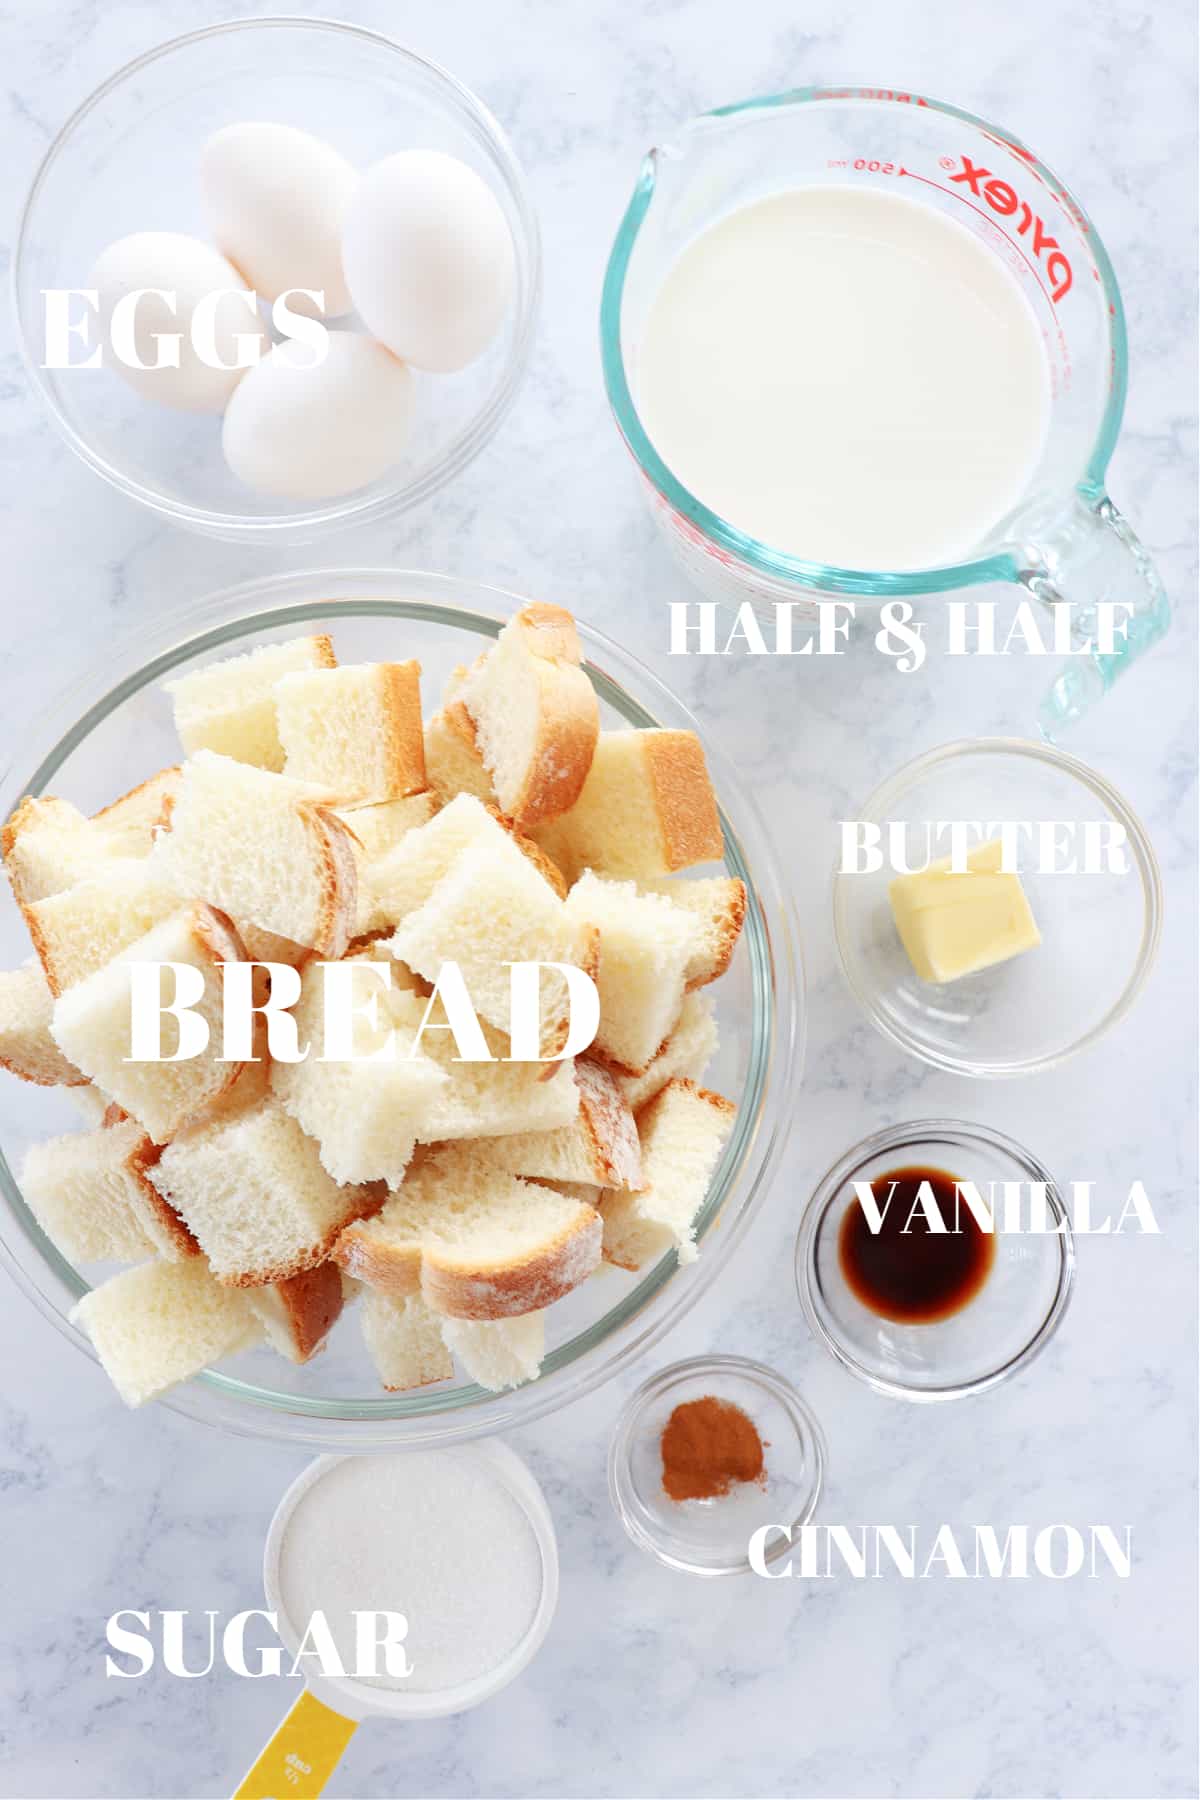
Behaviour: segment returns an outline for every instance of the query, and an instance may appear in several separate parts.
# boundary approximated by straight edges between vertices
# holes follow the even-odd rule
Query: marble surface
[[[573,7],[535,0],[411,7],[341,0],[348,17],[401,33],[480,92],[510,129],[540,208],[547,260],[544,318],[526,387],[500,435],[451,491],[412,517],[326,545],[316,558],[444,569],[561,600],[623,638],[684,693],[779,823],[779,849],[794,888],[809,974],[809,1055],[787,1160],[758,1224],[715,1292],[627,1378],[517,1437],[545,1486],[561,1539],[563,1599],[546,1652],[507,1696],[455,1721],[362,1730],[328,1791],[359,1796],[1185,1796],[1196,1792],[1194,783],[1193,40],[1187,9],[1112,0],[1014,0],[1002,7],[679,0]],[[710,105],[806,82],[848,79],[904,83],[1004,121],[1074,181],[1114,255],[1129,315],[1134,378],[1112,486],[1158,558],[1178,609],[1174,638],[1107,703],[1088,751],[1149,821],[1168,891],[1163,950],[1146,994],[1125,1027],[1086,1056],[1038,1078],[977,1086],[908,1062],[863,1023],[835,967],[826,890],[837,820],[908,754],[963,733],[1029,729],[1030,668],[935,663],[907,682],[875,659],[823,669],[763,661],[667,664],[664,602],[688,593],[653,533],[606,410],[595,347],[597,295],[607,249],[642,151],[676,122]],[[127,1416],[100,1375],[11,1289],[0,1312],[0,1473],[6,1553],[0,1659],[0,1791],[9,1796],[196,1796],[228,1793],[283,1709],[282,1687],[221,1676],[105,1683],[103,1621],[119,1605],[232,1610],[258,1603],[263,1531],[303,1453],[221,1437],[158,1408]],[[975,1402],[926,1410],[876,1396],[834,1367],[808,1338],[792,1292],[791,1245],[802,1202],[829,1161],[872,1128],[938,1112],[983,1120],[1026,1141],[1060,1176],[1149,1185],[1164,1235],[1084,1241],[1074,1305],[1050,1352],[1020,1379]],[[654,1566],[627,1542],[607,1502],[603,1457],[623,1391],[669,1359],[714,1348],[761,1357],[797,1382],[827,1427],[832,1465],[823,1518],[853,1521],[1115,1521],[1132,1525],[1136,1567],[1129,1582],[697,1582]],[[10,339],[0,368],[5,588],[4,736],[15,746],[20,712],[81,673],[112,634],[282,560],[180,535],[109,491],[66,451],[37,409]],[[81,96],[134,53],[202,19],[184,0],[50,0],[5,9],[3,216],[11,221],[46,142]]]

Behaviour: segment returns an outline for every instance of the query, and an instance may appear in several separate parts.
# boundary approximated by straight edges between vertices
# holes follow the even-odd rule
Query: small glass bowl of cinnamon
[[[708,1578],[750,1571],[749,1540],[759,1528],[773,1524],[792,1532],[813,1519],[822,1486],[828,1456],[819,1423],[789,1383],[769,1368],[747,1359],[717,1356],[682,1361],[656,1374],[634,1393],[620,1416],[610,1448],[608,1466],[610,1497],[631,1541],[668,1566]],[[789,1551],[787,1536],[777,1530],[766,1535],[764,1557],[767,1563]]]

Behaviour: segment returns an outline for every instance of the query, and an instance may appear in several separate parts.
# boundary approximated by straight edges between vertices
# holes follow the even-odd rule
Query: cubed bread
[[[157,1189],[178,1211],[198,1241],[219,1281],[240,1288],[278,1283],[324,1262],[343,1227],[381,1205],[384,1190],[338,1186],[323,1167],[315,1144],[272,1097],[246,1110],[232,1108],[230,1114],[175,1137],[149,1175]]]
[[[418,661],[375,663],[303,670],[284,675],[275,685],[278,732],[285,751],[285,774],[327,787],[331,792],[365,801],[388,801],[426,788]]]
[[[453,1359],[442,1338],[440,1318],[428,1308],[417,1292],[400,1299],[368,1287],[365,1291],[360,1315],[364,1341],[384,1388],[391,1392],[404,1391],[448,1379],[453,1373]]]
[[[587,868],[615,877],[648,881],[700,863],[721,859],[724,847],[718,811],[700,742],[691,731],[667,729],[607,731],[599,738],[581,794],[570,812],[537,832],[538,840],[571,882]]]
[[[581,652],[574,620],[562,607],[532,603],[521,608],[504,627],[491,651],[468,672],[457,694],[475,728],[477,746],[502,812],[523,828],[555,818],[573,806],[585,782],[599,732],[598,704],[589,679],[580,667]]]
[[[428,823],[439,808],[435,794],[427,789],[400,798],[337,809],[338,815],[351,831],[366,863],[370,864],[386,854],[411,831]]]
[[[710,997],[699,993],[690,993],[685,997],[679,1019],[659,1054],[640,1076],[616,1076],[617,1084],[631,1109],[636,1115],[672,1078],[679,1077],[699,1082],[718,1047],[718,1032]]]
[[[298,1364],[305,1363],[322,1347],[329,1332],[343,1310],[344,1296],[342,1273],[334,1263],[327,1262],[272,1285],[245,1289],[246,1299],[263,1328],[267,1340],[281,1355]]]
[[[81,1120],[90,1128],[102,1125],[111,1104],[101,1090],[91,1083],[78,1086],[66,1087],[61,1091]]]
[[[22,1176],[30,1210],[71,1261],[132,1260],[138,1265],[87,1297],[77,1311],[128,1404],[137,1404],[227,1353],[263,1341],[297,1365],[319,1351],[345,1304],[361,1302],[365,1345],[389,1392],[460,1377],[495,1393],[538,1377],[546,1350],[545,1310],[596,1272],[601,1259],[633,1269],[673,1248],[686,1262],[734,1111],[697,1084],[717,1046],[712,1004],[698,990],[728,968],[747,906],[741,881],[670,877],[723,854],[719,816],[699,743],[689,731],[598,731],[598,707],[571,616],[556,606],[524,606],[470,669],[456,669],[437,714],[422,725],[416,662],[337,667],[328,637],[298,638],[195,670],[170,684],[187,762],[158,772],[89,818],[65,800],[29,797],[12,816],[0,845],[39,963],[0,976],[0,1064],[39,1084],[60,1084],[92,1128],[31,1150]],[[145,962],[200,968],[207,1050],[181,1062],[128,1061],[132,967]],[[246,1064],[224,1063],[222,963],[288,964],[302,976],[295,1023],[308,1055],[295,1065],[271,1057],[260,1016]],[[563,1060],[570,1018],[564,975],[543,966],[540,1056],[512,1062],[512,963],[578,968],[598,983],[601,1021],[594,1045]],[[491,1060],[463,1062],[434,983],[455,963],[468,988]],[[373,1022],[351,1008],[352,1058],[325,1033],[328,968],[380,1008]],[[250,990],[261,1007],[273,979],[257,967]],[[178,1025],[164,1012],[161,1051],[175,1050]]]
[[[533,961],[570,964],[589,970],[594,964],[594,934],[585,920],[575,918],[520,849],[501,830],[498,841],[464,849],[421,906],[406,915],[386,947],[426,980],[435,981],[444,961],[457,962],[477,1013],[502,1031],[510,1026],[511,963]],[[568,982],[556,969],[544,969],[541,980],[542,1055],[553,1058],[566,1043],[569,1026]]]
[[[404,1182],[375,1217],[349,1226],[338,1240],[334,1255],[348,1273],[399,1299],[418,1291],[434,1312],[474,1320],[507,1317],[541,1309],[579,1285],[598,1265],[601,1237],[600,1214],[586,1204],[499,1171],[464,1146],[446,1146],[415,1160]]]
[[[118,845],[69,802],[53,797],[24,797],[0,832],[0,847],[14,896],[23,907],[57,894],[101,871],[118,853]]]
[[[201,1257],[178,1263],[151,1261],[121,1272],[83,1297],[70,1315],[88,1334],[105,1371],[128,1407],[136,1407],[226,1356],[259,1342],[262,1328],[242,1295],[216,1282]]]
[[[491,779],[479,751],[473,721],[460,700],[449,700],[426,723],[424,729],[424,752],[427,779],[440,804],[445,805],[460,793],[471,795],[488,804],[494,804],[496,798]]]
[[[260,928],[334,958],[340,957],[355,929],[357,877],[354,843],[345,826],[332,810],[313,798],[318,789],[204,750],[185,763],[169,831],[160,838],[150,859],[176,887]]]
[[[244,959],[243,948],[227,919],[207,906],[185,907],[124,950],[120,955],[58,997],[52,1018],[51,1033],[62,1052],[114,1101],[139,1122],[154,1141],[160,1145],[197,1117],[236,1080],[242,1064],[223,1060],[223,1004],[222,963]],[[136,963],[186,964],[200,972],[204,984],[201,997],[189,1005],[208,1025],[206,1047],[181,1061],[170,1060],[179,1044],[179,1022],[171,1013],[162,1016],[160,1033],[161,1061],[132,1060],[132,968]],[[168,1001],[174,997],[175,981],[160,969],[159,991]]]
[[[512,1046],[506,1034],[481,1021],[485,1041],[495,1061],[487,1063],[459,1060],[455,1040],[446,1025],[440,1002],[435,1002],[430,1023],[421,1034],[421,1048],[443,1071],[447,1080],[434,1096],[418,1135],[418,1143],[499,1137],[509,1133],[551,1131],[570,1124],[578,1112],[579,1097],[570,1060],[558,1065],[548,1080],[543,1064],[508,1061]],[[417,1029],[423,1024],[427,1003],[425,999],[411,994],[403,1004],[398,993],[393,1002],[393,1015]]]
[[[128,946],[177,912],[185,903],[185,896],[152,860],[124,858],[110,860],[99,873],[26,906],[24,917],[52,994],[59,995],[96,973]]]
[[[67,1260],[75,1264],[102,1261],[138,1262],[154,1253],[172,1262],[197,1254],[197,1245],[178,1216],[147,1179],[146,1171],[157,1158],[157,1150],[134,1119],[127,1119],[95,1130],[67,1135],[33,1145],[27,1153],[20,1176],[21,1192],[41,1228]]]
[[[371,884],[379,910],[393,924],[397,924],[426,901],[439,881],[447,874],[462,851],[474,843],[500,845],[506,834],[498,819],[479,801],[466,793],[455,798],[425,824],[410,831],[372,863]]]
[[[317,1145],[322,1164],[336,1182],[343,1184],[381,1180],[399,1186],[421,1130],[447,1078],[440,1066],[413,1046],[413,1030],[394,1021],[380,978],[392,976],[389,959],[384,955],[377,964],[368,958],[352,958],[342,965],[352,988],[356,1010],[351,1030],[356,1060],[323,1061],[326,1013],[326,964],[312,963],[304,970],[302,993],[293,1010],[300,1047],[309,1046],[307,1058],[297,1063],[274,1062],[270,1083],[277,1099]],[[376,1026],[356,1008],[373,1004]],[[390,1045],[394,1054],[374,1060]]]
[[[0,1065],[22,1079],[39,1085],[81,1087],[87,1085],[87,1077],[71,1064],[55,1043],[50,1032],[53,998],[40,963],[32,960],[19,969],[0,972]]]
[[[744,923],[747,901],[746,885],[738,878],[716,877],[657,881],[643,884],[643,891],[658,894],[693,914],[701,927],[701,935],[685,973],[686,987],[691,990],[710,984],[724,974],[730,964]]]
[[[273,644],[202,667],[165,684],[173,702],[176,729],[187,754],[208,750],[277,773],[284,769],[285,753],[277,729],[275,683],[290,672],[337,666],[330,638],[322,634]]]
[[[573,1067],[579,1107],[572,1122],[556,1129],[516,1133],[481,1142],[479,1149],[489,1162],[511,1173],[537,1180],[637,1189],[643,1181],[638,1134],[634,1116],[611,1073],[594,1063],[579,1059]]]
[[[177,764],[161,770],[93,815],[92,822],[118,854],[135,857],[149,854],[157,833],[167,827],[181,772]]]
[[[377,897],[374,882],[375,865],[392,851],[408,833],[428,824],[437,810],[437,800],[432,792],[426,790],[400,799],[338,810],[338,816],[350,831],[355,842],[358,898],[354,933],[356,937],[387,929],[394,922]]]
[[[545,1314],[539,1311],[507,1319],[493,1320],[474,1320],[446,1318],[441,1321],[441,1334],[444,1342],[467,1375],[488,1391],[499,1392],[537,1378],[545,1352]]]
[[[597,983],[600,1000],[600,1022],[595,1042],[598,1052],[620,1072],[635,1075],[647,1070],[677,1023],[683,1004],[687,969],[701,939],[701,926],[695,917],[659,895],[639,894],[633,882],[608,881],[589,872],[579,879],[568,895],[565,908],[577,923],[595,928],[599,936]]]
[[[638,1117],[645,1185],[639,1193],[609,1190],[600,1199],[605,1260],[624,1268],[635,1271],[674,1247],[682,1264],[695,1259],[694,1222],[705,1200],[737,1110],[731,1102],[686,1080],[672,1079]]]
[[[560,872],[534,841],[520,833],[495,810],[468,794],[458,795],[426,823],[411,829],[404,837],[368,865],[367,876],[378,916],[395,926],[427,900],[438,882],[447,874],[463,850],[472,846],[493,847],[501,857],[507,854],[504,845],[515,845],[561,899],[567,892]]]

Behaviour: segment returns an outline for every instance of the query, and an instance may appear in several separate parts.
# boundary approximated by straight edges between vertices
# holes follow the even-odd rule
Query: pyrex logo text
[[[993,176],[990,170],[976,166],[969,157],[962,155],[962,170],[948,177],[952,183],[966,183],[973,194],[986,202],[990,209],[1002,217],[1017,217],[1016,232],[1022,236],[1029,235],[1034,260],[1045,260],[1046,275],[1051,285],[1051,298],[1057,304],[1071,288],[1073,279],[1071,264],[1055,238],[1048,234],[1044,222],[1007,182]]]

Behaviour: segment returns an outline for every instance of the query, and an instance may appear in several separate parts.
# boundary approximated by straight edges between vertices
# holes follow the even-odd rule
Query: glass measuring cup
[[[1062,182],[1011,135],[958,108],[890,88],[803,88],[718,109],[687,124],[646,156],[611,252],[601,301],[601,339],[605,383],[619,428],[638,466],[651,512],[685,573],[712,599],[770,614],[777,602],[851,595],[876,601],[941,595],[989,583],[1012,583],[1050,612],[1068,603],[1075,647],[1097,637],[1098,605],[1119,602],[1130,608],[1124,641],[1065,661],[1040,706],[1038,724],[1050,740],[1074,723],[1170,625],[1169,603],[1154,564],[1106,493],[1106,472],[1120,427],[1127,381],[1127,347],[1121,299],[1109,258],[1090,220]],[[948,565],[900,572],[841,568],[803,560],[750,537],[705,506],[673,476],[646,435],[635,402],[639,354],[647,318],[667,271],[690,242],[716,220],[754,200],[790,188],[845,184],[921,198],[966,228],[1010,269],[1030,303],[1045,346],[1051,389],[1049,424],[1042,455],[1019,502],[965,558]]]

